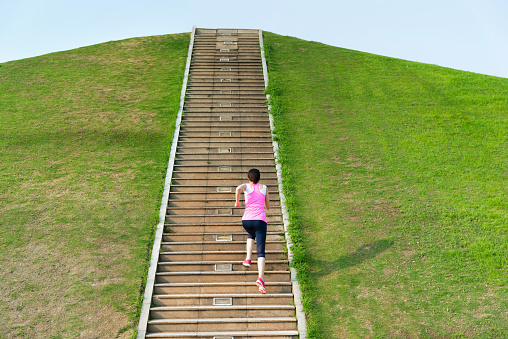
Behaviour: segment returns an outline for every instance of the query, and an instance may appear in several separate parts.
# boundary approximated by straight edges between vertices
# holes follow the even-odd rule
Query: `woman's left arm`
[[[266,209],[268,210],[270,209],[270,205],[269,196],[268,187],[266,186],[265,204]]]

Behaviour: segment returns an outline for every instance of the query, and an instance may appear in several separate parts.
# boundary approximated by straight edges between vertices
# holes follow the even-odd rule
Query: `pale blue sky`
[[[109,41],[141,36],[190,32],[193,26],[212,28],[258,28],[276,33],[324,43],[335,46],[382,55],[508,78],[508,0],[342,0],[273,1],[260,0],[254,1],[154,0],[133,1],[127,0],[89,0],[85,1],[59,0],[0,0],[0,63]]]

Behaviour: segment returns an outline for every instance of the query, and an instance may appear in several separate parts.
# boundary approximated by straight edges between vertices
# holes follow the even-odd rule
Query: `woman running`
[[[265,255],[265,246],[267,229],[267,225],[265,209],[270,210],[268,190],[266,186],[259,184],[260,174],[259,170],[255,169],[251,169],[248,173],[248,183],[239,185],[236,189],[236,202],[235,207],[240,207],[240,197],[241,191],[245,191],[245,210],[242,219],[243,228],[248,232],[247,247],[247,253],[243,263],[243,266],[250,267],[251,263],[252,250],[254,242],[256,239],[257,247],[258,271],[258,278],[256,282],[259,288],[260,293],[265,294],[266,290],[264,281]]]

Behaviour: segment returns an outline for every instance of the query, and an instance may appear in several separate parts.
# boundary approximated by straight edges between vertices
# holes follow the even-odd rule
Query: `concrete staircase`
[[[184,108],[175,158],[166,214],[145,338],[278,338],[298,338],[293,292],[285,244],[269,119],[267,111],[258,30],[222,29],[196,29]],[[247,235],[240,224],[244,208],[234,208],[234,194],[236,186],[247,181],[246,174],[251,167],[261,170],[261,182],[269,187],[272,208],[267,213],[268,225],[265,278],[267,294],[261,296],[255,283],[257,276],[256,253],[249,270],[242,266]]]

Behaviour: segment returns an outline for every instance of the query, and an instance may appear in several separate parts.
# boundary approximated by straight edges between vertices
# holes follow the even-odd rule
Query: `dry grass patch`
[[[0,134],[6,137],[0,140],[0,213],[2,217],[0,232],[0,338],[32,337],[43,338],[97,338],[132,337],[135,331],[151,243],[151,235],[156,222],[182,80],[189,39],[188,33],[179,35],[151,37],[102,44],[4,64],[0,68],[0,99],[6,105],[0,116]]]

